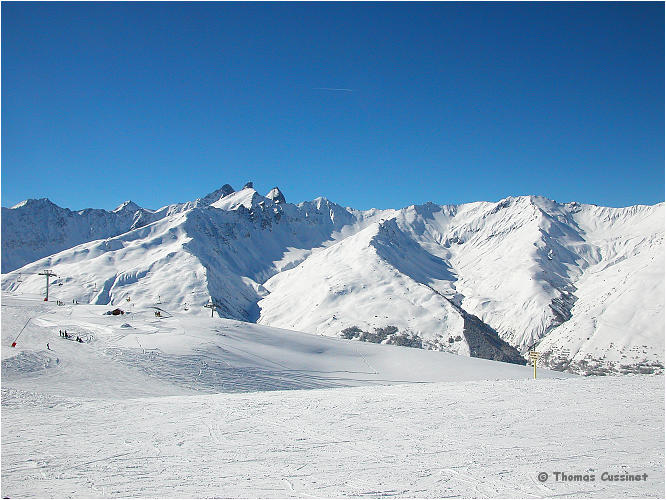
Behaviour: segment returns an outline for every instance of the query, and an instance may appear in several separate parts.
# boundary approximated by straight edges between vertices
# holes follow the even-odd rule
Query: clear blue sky
[[[112,208],[127,198],[149,208],[200,197],[228,182],[238,189],[249,179],[262,194],[277,184],[292,203],[323,195],[336,202],[361,209],[399,207],[428,201],[447,203],[499,199],[509,195],[539,194],[564,202],[572,200],[614,206],[664,201],[664,3],[372,3],[368,4],[276,3],[2,3],[2,206],[10,206],[26,198],[47,197],[62,206]]]

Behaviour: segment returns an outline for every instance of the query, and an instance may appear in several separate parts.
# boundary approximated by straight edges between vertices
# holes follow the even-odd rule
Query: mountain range
[[[363,211],[341,206],[323,198],[296,204],[288,203],[278,187],[261,196],[249,182],[237,192],[228,184],[197,200],[148,210],[128,200],[112,211],[93,209],[73,211],[55,205],[47,199],[27,200],[2,211],[2,292],[44,293],[45,279],[37,273],[50,268],[56,275],[49,297],[59,301],[113,305],[154,306],[196,314],[210,314],[203,306],[212,301],[218,316],[315,334],[434,350],[523,364],[530,349],[539,351],[541,366],[583,374],[663,373],[664,359],[664,203],[615,208],[577,203],[560,203],[538,196],[509,197],[499,201],[446,205],[426,204],[397,209]]]

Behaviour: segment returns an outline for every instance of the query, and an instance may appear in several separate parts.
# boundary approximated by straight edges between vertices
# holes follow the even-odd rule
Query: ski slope
[[[100,306],[44,303],[37,297],[2,295],[2,368],[3,386],[33,392],[79,397],[123,398],[211,393],[323,388],[366,385],[493,379],[523,379],[533,376],[529,367],[412,348],[374,344],[314,335],[208,316],[207,310],[169,313],[163,309],[134,309],[132,302],[126,302],[127,314],[116,316],[103,314],[111,308]],[[60,329],[86,340],[82,344],[59,337]],[[562,373],[543,371],[543,377],[564,377]],[[15,348],[8,347],[27,322]]]
[[[336,339],[208,316],[205,310],[182,312],[136,307],[128,301],[125,316],[105,315],[106,306],[45,303],[37,296],[2,294],[2,497],[243,497],[477,497],[659,497],[664,495],[663,376],[580,377],[539,369],[536,381],[529,367],[412,348]],[[574,473],[648,474],[648,481],[638,483],[616,482],[567,483],[536,480],[539,472],[563,471]],[[60,328],[86,340],[83,344],[59,337]],[[8,347],[26,323],[15,348]]]
[[[447,382],[427,384],[186,396],[119,400],[52,397],[3,389],[2,424],[2,496],[17,497],[290,498],[395,497],[441,498],[445,497],[536,498],[664,498],[663,379],[659,375],[597,378]],[[602,482],[601,473],[649,474],[645,482]],[[595,482],[555,482],[554,471],[596,475]],[[538,472],[548,472],[550,480],[542,483],[537,480]]]

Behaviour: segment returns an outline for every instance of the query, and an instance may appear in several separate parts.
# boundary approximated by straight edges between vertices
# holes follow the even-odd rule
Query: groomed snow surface
[[[664,376],[578,377],[539,369],[539,379],[531,380],[532,368],[437,352],[329,338],[197,314],[173,313],[128,307],[129,315],[106,316],[107,306],[45,304],[38,297],[2,295],[2,497],[11,497],[521,497],[664,497]],[[646,482],[602,482],[603,474],[648,474]],[[554,480],[554,472],[595,475],[595,482],[563,482]],[[85,340],[82,344],[59,337],[60,328]],[[536,479],[541,471],[550,475],[545,483]],[[9,347],[26,323],[15,348]]]

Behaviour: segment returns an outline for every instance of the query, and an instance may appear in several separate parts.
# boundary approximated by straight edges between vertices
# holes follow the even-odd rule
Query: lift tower
[[[214,311],[218,306],[214,303],[213,302],[211,298],[211,301],[203,306],[211,309],[211,318],[213,318],[213,315]]]
[[[40,275],[44,275],[46,278],[46,295],[44,301],[48,301],[49,285],[49,278],[52,276],[58,276],[50,270],[47,269],[40,273],[37,274]]]

